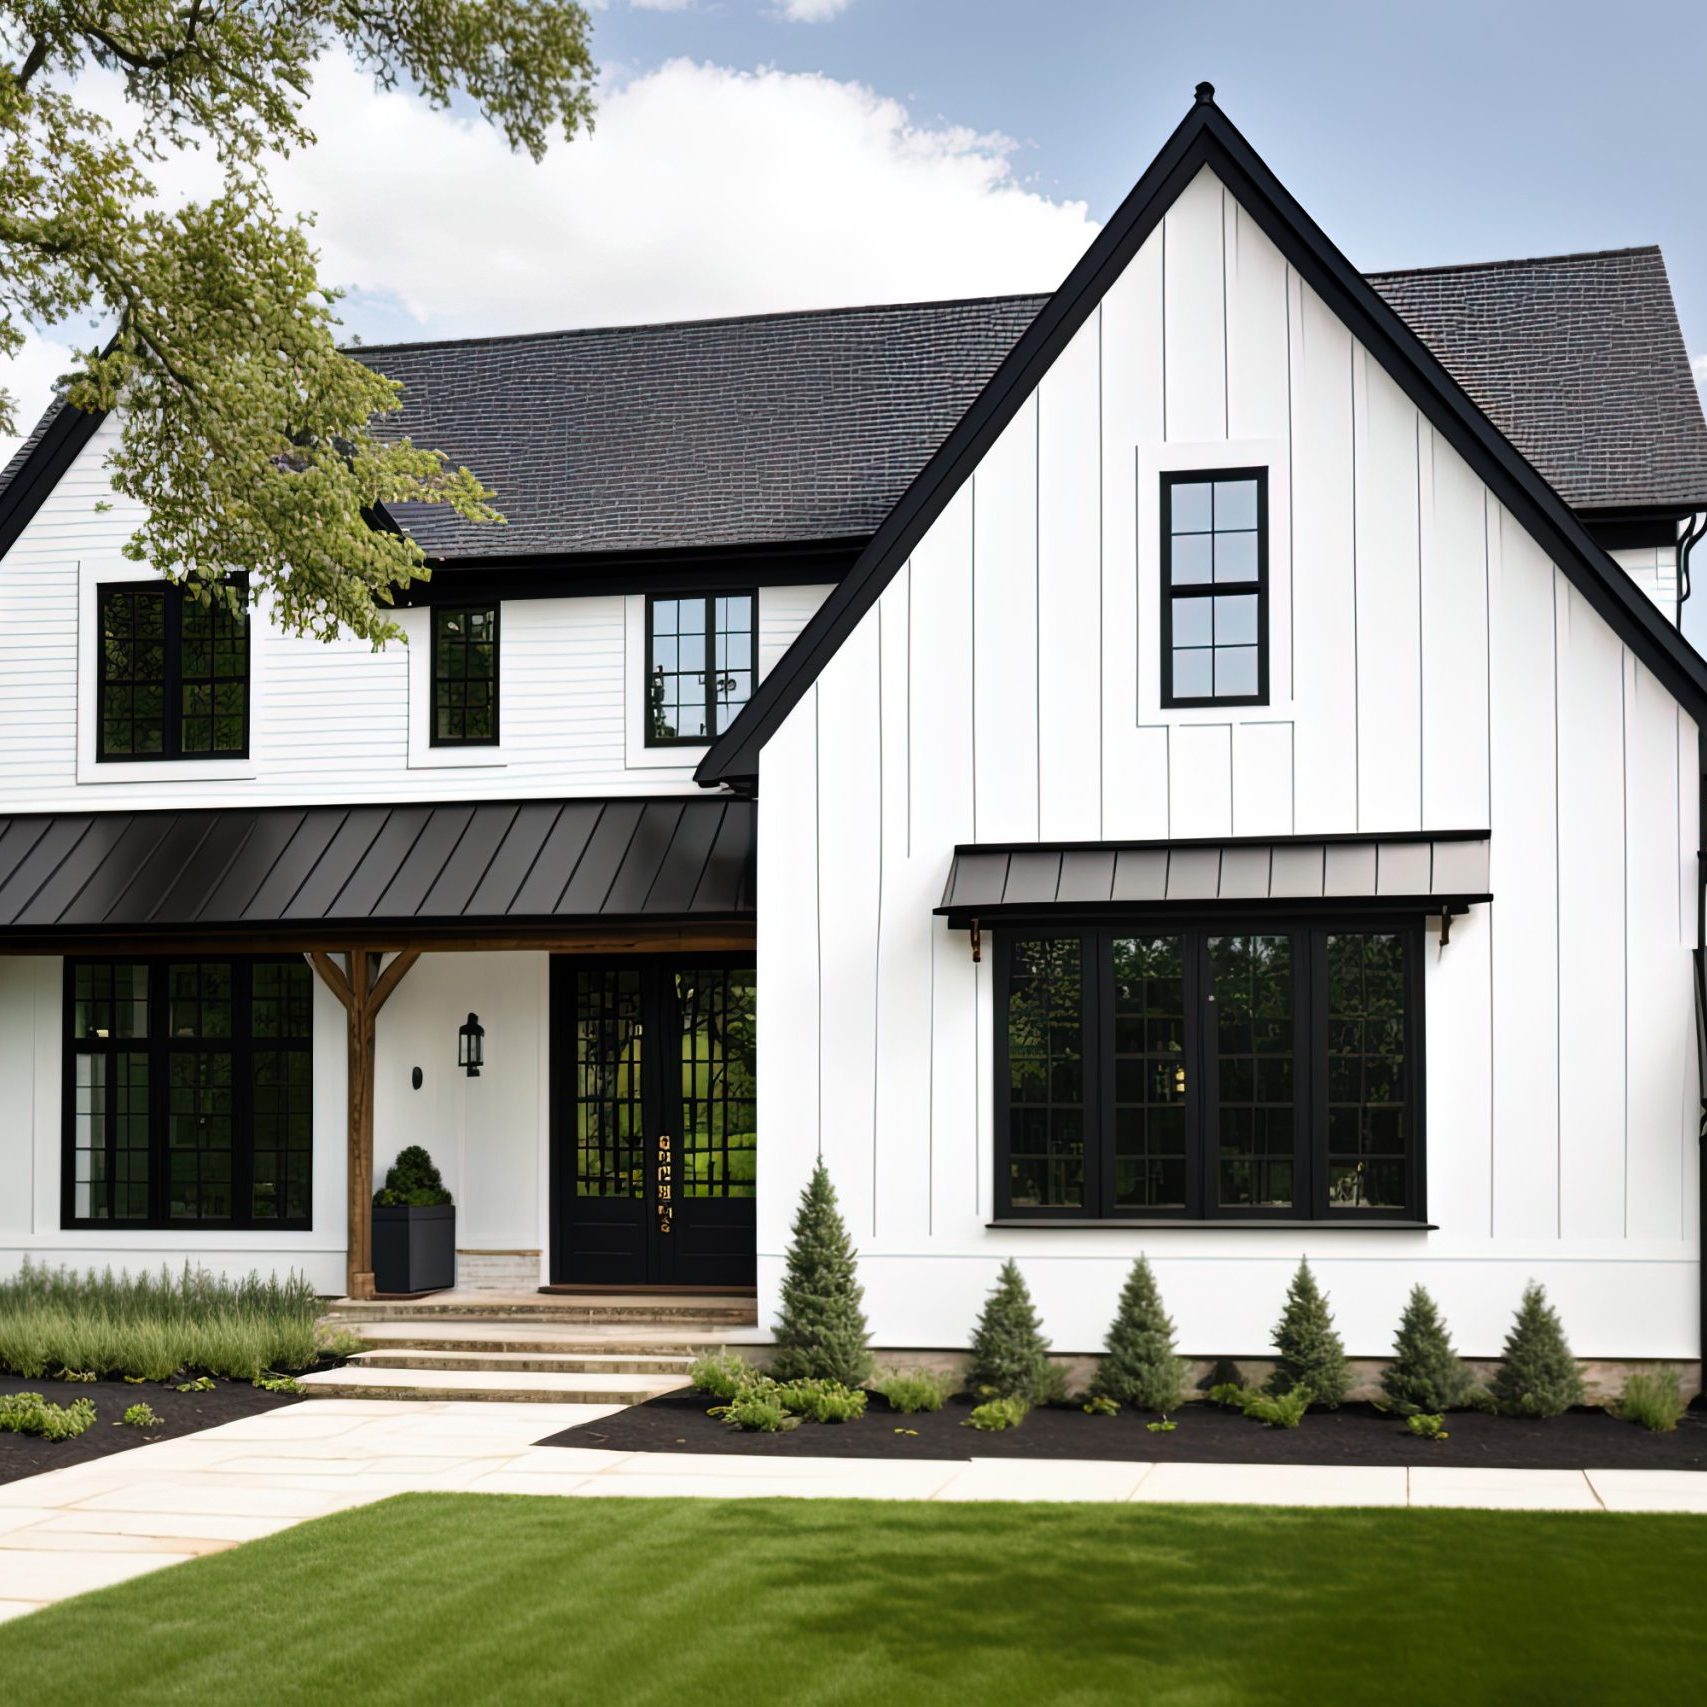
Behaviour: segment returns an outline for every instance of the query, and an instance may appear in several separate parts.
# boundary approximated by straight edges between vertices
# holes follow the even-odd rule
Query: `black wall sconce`
[[[469,1077],[479,1077],[483,1063],[483,1047],[484,1029],[479,1023],[477,1015],[470,1012],[466,1021],[459,1029],[458,1064]]]

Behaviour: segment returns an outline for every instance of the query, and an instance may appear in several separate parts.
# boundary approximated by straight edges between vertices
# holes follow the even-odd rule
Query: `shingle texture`
[[[1492,420],[1569,504],[1579,509],[1641,505],[1697,505],[1707,502],[1707,431],[1660,250],[1652,246],[1624,250],[1368,275],[1370,280]]]

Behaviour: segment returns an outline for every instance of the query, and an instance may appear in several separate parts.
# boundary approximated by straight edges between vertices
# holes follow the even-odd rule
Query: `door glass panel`
[[[637,971],[577,971],[575,1024],[576,1046],[575,1109],[576,1191],[588,1197],[639,1198],[645,1194],[645,1139],[642,1068],[641,974]]]
[[[1013,944],[1007,1017],[1010,1175],[1010,1203],[1016,1207],[1081,1208],[1085,1205],[1085,1135],[1086,1131],[1083,990],[1080,939],[1020,939]]]
[[[1113,944],[1114,1204],[1126,1208],[1184,1208],[1186,1201],[1186,1095],[1185,1010],[1182,939],[1178,937],[1116,938]]]
[[[1404,1207],[1407,1145],[1406,974],[1403,938],[1395,934],[1330,934],[1327,944],[1328,987],[1327,1092],[1328,1130],[1328,1201],[1330,1209]]]
[[[675,971],[674,988],[680,1018],[681,1194],[687,1198],[723,1197],[752,1198],[755,1191],[756,1141],[756,973],[750,969],[709,968]]]
[[[1295,1193],[1296,1117],[1294,1098],[1294,996],[1292,940],[1286,936],[1241,935],[1209,938],[1209,951],[1215,1018],[1217,1117],[1217,1196],[1221,1207],[1280,1209],[1293,1207]]]

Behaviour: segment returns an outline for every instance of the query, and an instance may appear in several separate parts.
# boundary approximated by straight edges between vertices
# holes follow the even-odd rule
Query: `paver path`
[[[1023,1459],[938,1461],[631,1453],[532,1445],[546,1436],[610,1413],[614,1407],[494,1402],[411,1403],[331,1398],[249,1417],[195,1434],[0,1486],[0,1617],[22,1614],[54,1601],[403,1491],[451,1491],[604,1497],[835,1497],[1257,1503],[1288,1505],[1441,1506],[1707,1513],[1707,1472],[1617,1470],[1580,1472],[1416,1468],[1122,1463]]]

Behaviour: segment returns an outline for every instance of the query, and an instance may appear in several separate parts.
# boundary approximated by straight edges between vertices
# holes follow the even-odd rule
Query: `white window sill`
[[[88,760],[79,763],[77,781],[79,785],[109,784],[255,781],[259,768],[253,760],[231,761],[170,760],[154,761],[110,761]]]

